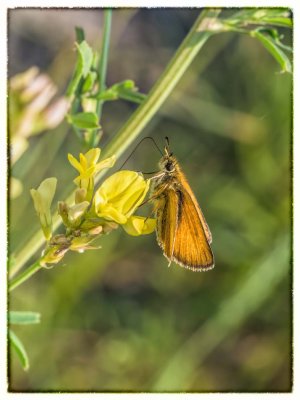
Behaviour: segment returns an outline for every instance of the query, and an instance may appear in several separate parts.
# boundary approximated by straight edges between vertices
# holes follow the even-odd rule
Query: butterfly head
[[[165,155],[161,158],[159,165],[161,170],[163,170],[166,174],[170,174],[176,171],[177,160],[174,157],[172,152],[170,152],[169,143],[169,141],[167,137],[166,138],[166,144],[164,148]]]

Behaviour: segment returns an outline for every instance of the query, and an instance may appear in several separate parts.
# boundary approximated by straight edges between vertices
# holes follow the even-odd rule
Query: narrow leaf
[[[96,72],[90,71],[87,76],[82,87],[82,93],[85,93],[91,90],[92,89],[97,77],[97,76]]]
[[[10,324],[35,324],[40,323],[40,313],[27,311],[10,311],[8,314]]]
[[[264,19],[264,22],[269,24],[272,25],[280,26],[285,27],[292,28],[293,26],[293,22],[291,18],[281,17],[272,17],[268,18],[268,17]]]
[[[111,101],[121,99],[130,101],[139,104],[143,102],[147,96],[145,94],[138,92],[138,89],[135,84],[133,80],[126,80],[115,84],[106,90],[91,97],[91,98],[95,98],[99,100],[106,101]]]
[[[131,92],[127,91],[129,92],[123,92],[119,94],[120,99],[121,99],[133,102],[139,104],[141,104],[147,97],[148,96],[144,94],[139,92]]]
[[[280,35],[277,29],[268,28],[262,27],[264,28],[257,28],[256,31],[257,31],[268,37],[274,44],[283,49],[287,51],[292,53],[293,51],[293,49],[289,46],[285,45],[280,41],[285,37],[282,35]]]
[[[9,338],[10,342],[18,357],[23,369],[26,370],[30,369],[29,368],[29,359],[27,353],[23,344],[21,341],[15,334],[12,330],[9,330]]]
[[[68,122],[73,125],[80,129],[99,129],[100,127],[99,123],[98,122],[98,117],[96,113],[88,112],[81,112],[83,113],[79,113],[67,116]]]
[[[93,52],[91,48],[84,39],[79,45],[77,43],[79,54],[82,60],[82,64],[83,68],[82,69],[82,73],[83,77],[86,77],[92,65],[93,59]]]
[[[142,103],[145,99],[147,96],[139,92],[138,93],[138,88],[132,80],[126,80],[116,85],[116,89],[119,98],[137,103]]]
[[[86,77],[92,65],[93,59],[93,54],[92,50],[85,40],[80,43],[81,44],[75,43],[77,47],[78,52],[78,56],[74,73],[70,83],[65,94],[69,97],[73,96],[75,93],[82,77]]]
[[[291,53],[293,52],[293,51],[292,47],[285,45],[278,40],[278,42],[276,39],[275,43],[276,41],[276,45],[285,50]]]
[[[119,90],[125,89],[130,90],[137,90],[137,89],[135,85],[134,81],[130,80],[127,80],[123,81],[112,86]]]
[[[267,9],[262,9],[254,8],[249,10],[245,9],[232,15],[228,18],[226,20],[228,23],[236,25],[243,26],[254,24],[259,25],[273,25],[278,26],[289,27],[289,28],[293,26],[293,22],[291,17],[292,13],[289,9],[280,8],[276,9],[269,8]]]
[[[69,84],[66,92],[66,96],[71,97],[75,94],[77,88],[79,83],[82,76],[82,74],[83,68],[81,59],[78,59],[76,64],[75,71],[74,70],[73,76]]]
[[[93,99],[95,99],[105,101],[113,101],[118,99],[118,94],[116,91],[109,89],[105,90],[105,91],[92,96],[90,97]]]
[[[284,72],[292,73],[292,67],[289,59],[283,51],[267,36],[263,34],[259,31],[255,30],[251,32],[251,36],[256,37],[264,46],[277,61],[280,65],[283,73]]]
[[[85,40],[85,36],[84,31],[81,27],[75,27],[76,40],[79,44],[83,41]]]

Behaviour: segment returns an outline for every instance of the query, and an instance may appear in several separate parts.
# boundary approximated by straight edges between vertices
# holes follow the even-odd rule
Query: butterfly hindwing
[[[177,226],[178,210],[178,201],[177,196],[175,191],[171,189],[166,189],[163,195],[158,199],[156,218],[157,216],[157,236],[158,242],[162,248],[166,257],[171,261],[172,256],[173,252],[174,241],[176,233]]]

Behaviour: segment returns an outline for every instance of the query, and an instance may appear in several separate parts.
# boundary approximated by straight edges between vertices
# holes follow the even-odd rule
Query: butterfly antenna
[[[119,170],[123,168],[124,166],[134,153],[143,141],[147,139],[151,140],[161,155],[162,156],[164,155],[158,146],[153,138],[149,136],[147,136],[140,140],[140,141],[135,147],[127,158],[124,162],[119,169]]]
[[[165,153],[169,156],[170,156],[173,154],[170,152],[169,139],[166,135],[165,140],[166,143],[165,148]]]

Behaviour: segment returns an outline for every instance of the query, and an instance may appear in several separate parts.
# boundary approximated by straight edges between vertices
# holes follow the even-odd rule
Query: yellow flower
[[[105,168],[110,168],[114,165],[116,158],[114,155],[97,163],[98,159],[99,159],[101,150],[98,148],[93,148],[83,155],[81,152],[80,155],[79,161],[72,155],[68,153],[68,159],[72,166],[79,172],[79,176],[73,182],[80,188],[87,189],[86,200],[90,201],[92,197],[94,188],[94,176],[101,170]]]
[[[30,192],[34,202],[34,206],[36,210],[39,217],[43,232],[46,239],[49,240],[52,234],[52,219],[50,210],[52,201],[55,193],[56,188],[57,180],[56,178],[46,178],[40,185],[37,190],[31,188]]]
[[[83,216],[90,204],[88,201],[83,201],[72,206],[68,206],[65,202],[59,202],[58,205],[58,212],[62,219],[65,225],[65,226],[73,228],[77,227],[81,223]]]
[[[139,216],[133,216],[129,217],[126,224],[122,225],[124,229],[129,235],[136,236],[153,233],[152,232],[155,230],[156,226],[156,219],[151,218],[147,218]]]
[[[150,182],[149,180],[145,181],[143,177],[139,173],[132,171],[120,171],[107,178],[96,192],[94,198],[94,210],[98,217],[117,222],[119,224],[125,224],[130,217],[143,201],[149,189]]]

